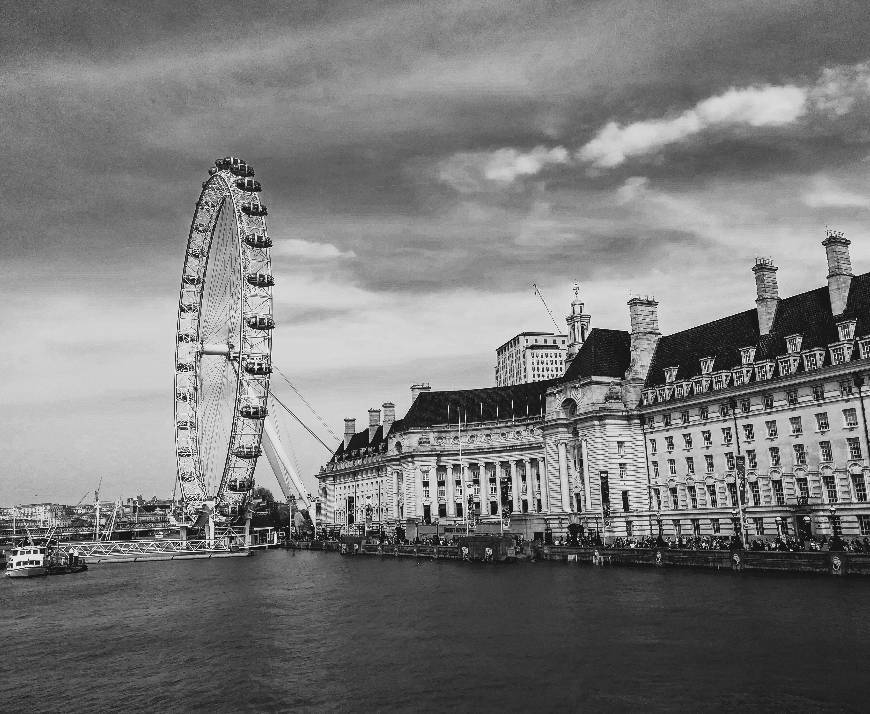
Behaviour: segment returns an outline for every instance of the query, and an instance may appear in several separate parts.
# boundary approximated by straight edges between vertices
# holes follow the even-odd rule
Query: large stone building
[[[541,332],[522,332],[497,348],[497,363],[495,369],[496,386],[507,386],[551,379],[561,376],[564,372],[567,349],[567,335]]]
[[[466,520],[470,495],[473,516],[486,521],[512,512],[512,527],[533,537],[549,527],[558,535],[572,520],[610,536],[742,534],[750,538],[839,532],[849,536],[870,534],[870,505],[867,501],[868,437],[863,390],[870,367],[870,273],[853,277],[847,239],[833,231],[826,236],[828,286],[780,299],[773,262],[762,258],[755,262],[756,308],[671,335],[661,336],[655,299],[639,296],[629,301],[630,331],[592,328],[577,295],[569,319],[570,341],[577,347],[564,374],[556,379],[480,390],[437,392],[419,386],[405,419],[396,420],[392,403],[370,413],[369,428],[359,431],[346,419],[345,441],[319,475],[326,523],[349,526],[364,520],[391,525],[409,518],[455,524]]]

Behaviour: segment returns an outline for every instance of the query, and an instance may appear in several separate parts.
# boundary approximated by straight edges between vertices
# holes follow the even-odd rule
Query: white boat
[[[48,561],[45,547],[35,546],[24,546],[11,549],[7,556],[6,577],[31,577],[44,576],[48,574]]]

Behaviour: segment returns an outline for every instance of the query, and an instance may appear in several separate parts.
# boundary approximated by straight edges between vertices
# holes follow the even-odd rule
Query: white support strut
[[[291,494],[295,497],[298,503],[306,509],[310,509],[310,503],[306,489],[282,445],[272,415],[268,415],[264,421],[262,444],[269,463],[286,499],[290,500]]]

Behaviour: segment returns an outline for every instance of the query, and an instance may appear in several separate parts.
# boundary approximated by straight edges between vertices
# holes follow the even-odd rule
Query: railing
[[[61,549],[68,550],[73,549],[81,557],[107,557],[175,553],[195,553],[219,551],[230,551],[227,545],[218,541],[198,540],[178,540],[158,539],[160,540],[136,541],[68,542],[58,544]]]

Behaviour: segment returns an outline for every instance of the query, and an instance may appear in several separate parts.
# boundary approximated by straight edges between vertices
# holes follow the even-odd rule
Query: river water
[[[29,580],[0,580],[0,710],[17,712],[140,711],[510,711],[765,710],[818,711],[867,710],[870,580],[814,576],[741,574],[672,569],[597,568],[551,563],[492,565],[366,557],[278,550],[243,558],[91,566],[87,573]]]

